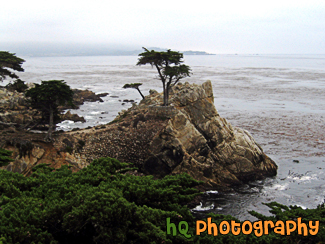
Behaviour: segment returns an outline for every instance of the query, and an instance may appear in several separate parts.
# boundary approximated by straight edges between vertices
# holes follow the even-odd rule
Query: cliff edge
[[[124,162],[133,163],[139,168],[139,172],[160,177],[169,174],[175,174],[186,172],[196,179],[204,181],[206,188],[215,188],[226,187],[241,184],[248,181],[276,175],[277,165],[263,151],[261,147],[257,144],[248,131],[233,126],[225,119],[220,117],[214,105],[212,83],[208,81],[200,85],[186,83],[175,85],[170,94],[170,100],[171,106],[167,107],[160,106],[162,102],[162,94],[152,90],[140,103],[125,111],[120,112],[116,119],[108,124],[86,129],[55,134],[55,141],[51,143],[41,142],[37,134],[38,139],[33,139],[29,136],[21,134],[18,138],[2,141],[4,148],[15,151],[14,156],[16,160],[6,169],[28,174],[33,166],[42,163],[49,163],[57,167],[62,164],[70,164],[77,170],[87,166],[94,159],[101,157],[112,157]],[[23,154],[17,145],[19,140],[29,145],[29,152]]]

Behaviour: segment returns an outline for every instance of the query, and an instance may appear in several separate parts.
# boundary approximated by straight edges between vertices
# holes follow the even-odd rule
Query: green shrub
[[[10,151],[0,148],[0,168],[1,166],[5,166],[8,165],[10,162],[14,161],[10,156],[12,155],[12,151]]]
[[[28,86],[24,83],[25,82],[19,79],[17,79],[14,83],[10,83],[7,85],[6,86],[7,89],[11,91],[24,92],[28,89]]]
[[[132,169],[129,164],[122,163],[115,159],[106,158],[97,159],[88,167],[73,174],[67,165],[55,170],[44,164],[36,166],[30,177],[25,177],[19,174],[6,171],[0,171],[0,239],[4,243],[143,243],[173,243],[172,239],[185,239],[181,236],[174,237],[166,235],[165,226],[165,221],[167,217],[179,218],[179,216],[190,221],[194,220],[188,208],[183,205],[199,194],[193,187],[200,183],[185,174],[174,176],[170,176],[160,180],[156,180],[149,176],[140,177],[124,173]]]
[[[195,220],[186,204],[200,194],[194,187],[201,184],[186,174],[167,176],[162,179],[155,179],[151,176],[135,176],[127,172],[134,169],[130,164],[122,163],[115,159],[109,158],[101,158],[93,161],[88,167],[76,173],[72,173],[68,166],[63,166],[59,169],[54,169],[45,164],[37,165],[30,177],[25,177],[21,174],[0,170],[0,243],[131,243],[135,244],[158,243],[251,243],[322,243],[325,239],[325,209],[324,204],[320,205],[315,209],[308,209],[304,210],[296,206],[288,207],[274,202],[266,204],[274,216],[265,216],[253,211],[249,212],[260,220],[297,220],[300,216],[304,223],[318,220],[320,224],[317,235],[302,236],[294,232],[290,235],[280,235],[275,233],[270,229],[269,234],[257,237],[253,234],[246,235],[242,233],[238,235],[231,234],[214,236],[204,232],[196,236]],[[177,226],[182,221],[189,223],[188,238],[181,234],[174,235],[166,232],[167,217]],[[219,225],[223,221],[240,221],[229,215],[223,215],[209,214],[213,222]]]

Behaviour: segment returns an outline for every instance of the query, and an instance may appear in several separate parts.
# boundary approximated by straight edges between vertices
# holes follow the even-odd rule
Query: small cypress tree
[[[143,100],[144,98],[144,96],[140,90],[139,87],[140,85],[141,87],[142,83],[133,83],[129,84],[126,84],[122,87],[126,89],[127,88],[131,88],[135,89],[139,92],[142,97]]]
[[[37,109],[43,113],[43,117],[49,118],[49,129],[45,140],[52,140],[52,135],[54,124],[54,117],[59,115],[59,111],[58,110],[58,106],[68,103],[72,105],[73,93],[70,87],[62,80],[51,80],[49,81],[42,81],[41,85],[35,83],[35,87],[30,89],[26,93],[26,97],[31,97],[31,106],[36,109]]]

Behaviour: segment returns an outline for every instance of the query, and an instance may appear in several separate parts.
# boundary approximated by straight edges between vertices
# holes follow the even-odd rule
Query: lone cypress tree
[[[183,54],[176,51],[171,51],[170,49],[166,51],[162,52],[158,52],[153,50],[149,51],[149,50],[143,47],[145,52],[139,54],[140,58],[139,57],[137,65],[143,65],[150,64],[151,66],[155,66],[158,72],[159,77],[163,84],[164,106],[168,106],[168,101],[170,88],[176,84],[180,79],[190,76],[190,67],[181,63],[183,63]]]
[[[26,93],[26,97],[31,97],[31,106],[36,109],[42,112],[43,118],[49,118],[49,127],[47,135],[45,140],[52,140],[52,135],[54,124],[54,117],[59,115],[58,106],[63,105],[67,103],[72,104],[73,92],[69,86],[62,80],[52,80],[48,81],[42,81],[41,85],[35,83],[35,87],[30,89]]]

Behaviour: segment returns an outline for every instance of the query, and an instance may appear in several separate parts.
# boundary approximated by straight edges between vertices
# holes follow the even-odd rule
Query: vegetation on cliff
[[[28,86],[24,83],[25,82],[19,79],[17,79],[14,83],[10,83],[6,85],[7,90],[11,91],[12,92],[16,91],[19,92],[25,92],[28,88]]]
[[[324,240],[325,235],[324,222],[325,209],[323,205],[313,210],[303,210],[298,207],[287,207],[277,204],[269,205],[274,216],[268,217],[255,213],[251,213],[260,219],[279,219],[284,220],[302,217],[303,221],[312,220],[319,220],[321,224],[317,235],[304,237],[300,235],[283,236],[273,233],[270,229],[270,234],[257,237],[253,234],[249,235],[240,234],[236,236],[232,234],[213,236],[205,232],[200,235],[195,235],[195,220],[186,204],[200,193],[194,187],[201,184],[186,174],[167,176],[157,181],[151,176],[136,176],[128,173],[132,166],[110,158],[101,158],[93,161],[91,165],[73,174],[68,166],[63,166],[59,169],[55,170],[44,164],[40,164],[33,169],[33,174],[29,177],[3,170],[0,170],[0,243],[148,243],[298,243],[315,243]],[[180,222],[189,224],[187,235],[167,233],[166,228],[166,222],[168,218],[177,226]],[[219,224],[225,220],[240,222],[231,216],[212,215],[213,221]]]
[[[0,167],[8,165],[10,162],[14,161],[10,156],[12,155],[12,151],[6,150],[2,148],[0,148]]]

